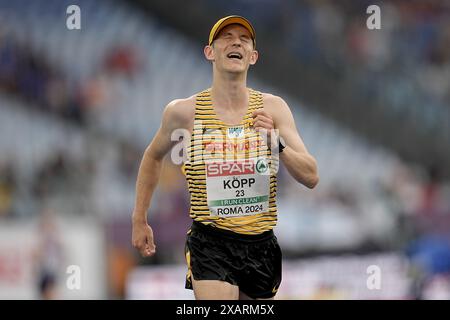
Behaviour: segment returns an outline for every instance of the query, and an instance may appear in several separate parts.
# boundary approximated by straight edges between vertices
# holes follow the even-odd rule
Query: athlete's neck
[[[223,108],[238,110],[247,107],[248,103],[248,90],[246,84],[246,79],[245,75],[243,76],[232,78],[228,77],[222,77],[214,73],[212,88],[211,86],[211,94],[216,107]]]

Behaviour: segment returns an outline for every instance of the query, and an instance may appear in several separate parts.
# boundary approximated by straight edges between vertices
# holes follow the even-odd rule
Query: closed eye
[[[240,39],[245,42],[250,42],[250,38],[247,36],[241,36]]]

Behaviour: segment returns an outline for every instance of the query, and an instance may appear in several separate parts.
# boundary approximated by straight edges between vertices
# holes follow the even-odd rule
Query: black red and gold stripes
[[[210,88],[199,93],[196,98],[196,105],[194,125],[190,143],[187,152],[187,160],[184,164],[183,171],[186,177],[191,198],[190,217],[199,222],[212,225],[219,228],[243,234],[258,234],[270,230],[276,225],[277,219],[276,193],[277,189],[276,173],[270,176],[269,211],[248,216],[230,217],[225,218],[211,215],[208,207],[207,200],[205,165],[205,160],[244,159],[260,156],[271,157],[271,153],[261,137],[252,127],[252,112],[264,106],[261,92],[249,89],[249,102],[248,109],[240,124],[244,126],[245,133],[243,138],[233,139],[232,145],[227,138],[227,128],[231,126],[224,123],[217,117],[212,104]],[[216,146],[210,149],[211,145]]]

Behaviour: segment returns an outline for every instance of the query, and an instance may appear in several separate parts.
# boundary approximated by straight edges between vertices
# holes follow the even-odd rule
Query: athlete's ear
[[[204,54],[207,60],[211,61],[212,63],[214,60],[214,51],[212,46],[208,45],[207,44],[204,48]]]
[[[253,50],[250,57],[250,65],[252,65],[256,64],[257,60],[258,60],[259,54],[257,50]]]

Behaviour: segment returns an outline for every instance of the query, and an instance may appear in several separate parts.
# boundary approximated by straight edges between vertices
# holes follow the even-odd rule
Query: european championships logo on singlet
[[[234,139],[235,138],[242,138],[244,135],[244,126],[234,126],[236,127],[231,127],[227,128],[227,134],[228,138]]]

